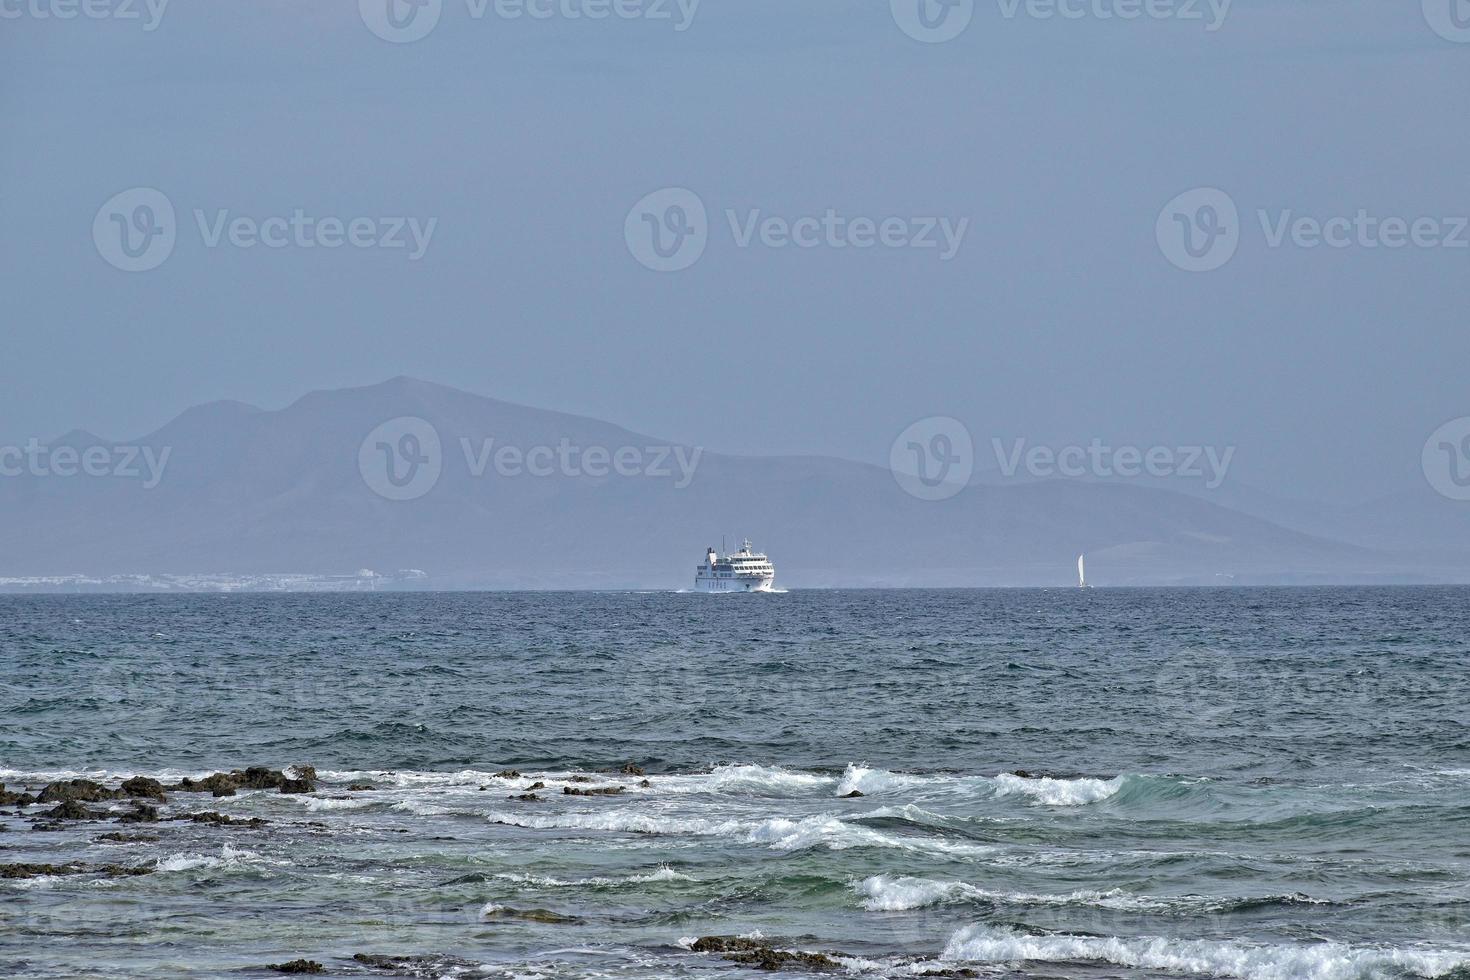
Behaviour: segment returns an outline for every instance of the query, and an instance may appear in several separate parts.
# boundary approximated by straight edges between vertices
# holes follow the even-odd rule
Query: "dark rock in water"
[[[238,783],[227,773],[216,773],[197,781],[187,777],[168,789],[185,792],[212,792],[218,795],[233,795]]]
[[[361,783],[355,783],[349,785],[347,788],[349,792],[371,791],[375,789],[374,785]]]
[[[641,780],[637,785],[641,788],[651,788],[652,786],[651,782],[646,778]]]
[[[151,867],[108,864],[91,866],[73,862],[65,865],[45,864],[0,864],[0,879],[9,878],[13,879],[43,876],[68,875],[91,873],[101,873],[113,877],[135,876],[149,874],[156,870]]]
[[[270,822],[263,818],[256,817],[248,818],[236,818],[213,811],[201,811],[192,813],[178,815],[168,818],[169,820],[186,821],[203,824],[242,826],[255,828],[266,825]]]
[[[635,763],[629,762],[623,766],[620,772],[624,775],[630,775],[642,777],[646,775],[645,771]]]
[[[481,916],[482,920],[512,919],[549,924],[572,924],[582,921],[576,918],[540,908],[526,909],[517,909],[504,906],[495,906],[482,911]]]
[[[92,812],[76,800],[67,800],[42,815],[55,820],[84,820],[101,818],[102,814]]]
[[[0,864],[0,879],[19,879],[43,876],[65,875],[79,873],[79,867],[75,865],[63,865],[28,863]]]
[[[125,797],[127,794],[120,790],[110,790],[98,783],[84,779],[75,779],[48,784],[35,801],[42,803],[89,802],[101,802]]]
[[[545,788],[544,782],[538,780],[532,783],[527,789],[532,791]]]
[[[262,767],[249,767],[243,773],[233,772],[229,775],[235,779],[241,788],[254,789],[278,789],[287,778],[282,772]]]
[[[302,958],[279,964],[268,964],[266,969],[287,974],[320,974],[325,972],[325,967],[319,962]]]
[[[508,799],[516,801],[533,802],[542,802],[544,798],[532,792],[522,794],[509,796]]]
[[[579,789],[568,786],[563,788],[564,795],[583,796],[601,796],[622,794],[624,787],[618,786],[599,787],[584,789]]]
[[[854,789],[850,792],[839,797],[845,799],[860,798],[866,796],[862,792]]]
[[[573,775],[567,778],[567,782],[580,783],[590,783],[594,781],[591,776],[581,775]]]
[[[306,781],[315,784],[318,780],[318,775],[316,770],[313,766],[302,764],[297,764],[287,768],[286,775],[292,778]]]
[[[1022,769],[1018,769],[1010,772],[1009,774],[1025,779],[1037,778],[1030,772]]]
[[[136,804],[133,810],[118,817],[118,823],[154,823],[159,821],[159,815],[156,807],[144,804]]]
[[[305,779],[288,779],[282,781],[278,790],[284,794],[292,794],[309,793],[314,792],[315,788],[311,782]]]
[[[166,802],[162,784],[156,779],[140,776],[136,776],[121,783],[121,790],[130,797],[137,798],[149,798],[161,802]]]
[[[6,790],[5,784],[0,783],[0,805],[12,805],[23,806],[30,805],[37,802],[36,797],[27,793],[18,793]]]
[[[148,843],[160,841],[160,837],[156,834],[129,834],[117,832],[109,832],[97,836],[94,840],[121,843]]]
[[[495,778],[502,778],[506,779],[517,778],[521,778],[522,774],[518,771],[513,769],[505,769],[493,774]]]
[[[699,938],[691,948],[695,952],[720,954],[729,961],[763,970],[772,971],[797,969],[816,970],[839,970],[844,969],[840,963],[827,954],[777,949],[757,940],[729,937],[712,936]]]

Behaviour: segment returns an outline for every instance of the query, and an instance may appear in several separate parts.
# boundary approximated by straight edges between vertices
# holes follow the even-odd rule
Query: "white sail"
[[[1079,582],[1079,587],[1086,588],[1085,572],[1084,555],[1080,554],[1077,561],[1077,567]]]

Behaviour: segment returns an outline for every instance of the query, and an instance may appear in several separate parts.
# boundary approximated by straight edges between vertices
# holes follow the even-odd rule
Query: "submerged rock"
[[[591,776],[583,775],[573,775],[567,778],[567,782],[578,783],[590,783],[594,781]]]
[[[190,821],[195,823],[206,824],[257,827],[267,825],[269,821],[261,817],[241,818],[233,817],[214,811],[201,811],[178,815],[166,818],[175,821]]]
[[[326,972],[322,963],[302,958],[279,964],[268,964],[266,969],[287,974],[318,974]]]
[[[620,772],[624,775],[629,775],[642,777],[646,775],[645,771],[639,766],[633,762],[629,762],[623,766]]]
[[[488,905],[482,910],[479,917],[483,920],[511,919],[549,924],[574,924],[582,920],[543,908],[519,909],[503,906]]]
[[[358,963],[367,967],[392,972],[396,975],[418,977],[437,977],[478,970],[482,964],[452,956],[434,956],[426,955],[398,956],[358,953],[352,958]]]
[[[515,801],[534,802],[541,802],[545,799],[533,792],[530,792],[522,794],[509,796],[508,799]]]
[[[110,832],[99,835],[93,840],[121,843],[146,843],[157,842],[162,838],[156,834],[129,834],[117,832]]]
[[[624,788],[620,786],[597,787],[595,788],[581,789],[568,786],[563,788],[563,795],[582,796],[601,796],[622,794]]]
[[[769,971],[796,969],[819,970],[841,970],[843,965],[825,953],[784,950],[775,948],[761,941],[736,937],[709,936],[698,939],[690,948],[695,952],[720,954],[725,960]]]
[[[349,792],[371,791],[375,789],[374,785],[362,783],[352,783],[347,788]]]
[[[839,798],[847,799],[860,798],[864,797],[865,794],[855,789],[848,793],[842,794]]]
[[[510,779],[515,778],[521,778],[522,774],[518,770],[512,769],[506,769],[497,772],[492,775],[496,778]]]

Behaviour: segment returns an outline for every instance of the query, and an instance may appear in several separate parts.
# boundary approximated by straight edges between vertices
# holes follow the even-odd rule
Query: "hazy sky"
[[[51,436],[78,425],[118,439],[144,434],[191,404],[227,397],[278,408],[306,391],[411,375],[733,452],[823,452],[881,462],[895,434],[921,415],[957,416],[978,440],[1236,445],[1234,477],[1276,492],[1354,498],[1419,482],[1419,448],[1436,425],[1470,411],[1466,382],[1470,234],[1453,219],[1470,214],[1470,48],[1436,0],[1238,0],[1226,10],[1183,0],[1122,20],[1131,0],[1070,0],[1081,17],[1044,16],[1052,7],[981,0],[958,37],[925,44],[900,29],[917,0],[703,0],[692,13],[669,0],[656,17],[571,18],[612,0],[554,0],[549,18],[510,18],[473,0],[445,0],[437,26],[413,43],[382,41],[366,24],[387,0],[173,0],[151,32],[145,0],[91,0],[95,10],[140,18],[45,18],[68,0],[0,0],[0,267],[3,271],[0,441]],[[419,258],[405,223],[405,247],[241,247],[209,238],[221,219],[290,217],[297,208],[310,220],[370,218],[374,242],[400,217],[435,223]],[[688,269],[652,272],[629,249],[624,222],[640,197],[669,186],[692,190],[707,210],[707,247]],[[138,186],[160,190],[177,213],[173,251],[151,271],[122,272],[100,254],[92,226],[111,196]],[[1156,219],[1174,196],[1201,186],[1221,189],[1238,210],[1236,253],[1212,271],[1184,272],[1167,258]],[[899,218],[908,236],[932,222],[938,247],[854,247],[854,238],[787,248],[740,236],[752,220],[826,215],[842,220]],[[1270,241],[1283,217],[1353,218],[1435,220],[1401,248],[1354,227],[1343,247]],[[966,223],[950,258],[939,229]],[[1207,224],[1196,198],[1179,211]]]

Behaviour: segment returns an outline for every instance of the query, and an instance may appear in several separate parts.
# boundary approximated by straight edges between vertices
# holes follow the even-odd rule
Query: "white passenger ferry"
[[[773,590],[774,568],[766,555],[752,550],[751,542],[746,538],[739,551],[721,558],[713,547],[708,548],[704,562],[697,567],[695,592],[767,592]]]

